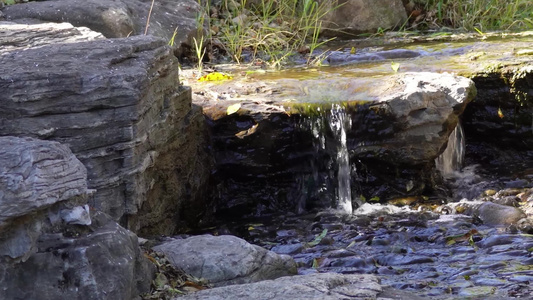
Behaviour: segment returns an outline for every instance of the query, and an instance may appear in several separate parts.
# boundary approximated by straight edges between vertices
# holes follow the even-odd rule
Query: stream
[[[483,160],[468,142],[469,137],[460,125],[454,131],[443,154],[436,160],[436,164],[452,192],[449,198],[431,199],[403,199],[399,201],[383,201],[379,204],[353,194],[352,177],[357,173],[346,146],[346,136],[352,125],[343,108],[335,103],[346,101],[372,100],[380,78],[391,74],[391,62],[399,63],[400,71],[422,71],[467,73],[486,68],[491,64],[511,60],[517,52],[530,48],[533,38],[513,39],[512,49],[504,43],[489,43],[483,40],[478,42],[430,43],[402,46],[400,50],[392,46],[364,47],[353,50],[349,44],[330,54],[328,60],[330,66],[319,71],[312,69],[293,69],[277,73],[261,72],[247,73],[245,77],[253,82],[238,88],[240,83],[233,83],[233,91],[223,84],[208,86],[219,99],[228,100],[256,93],[259,98],[278,97],[291,102],[322,103],[334,100],[329,112],[305,120],[301,123],[313,132],[315,150],[336,149],[337,155],[330,158],[331,173],[329,178],[315,178],[317,194],[334,195],[336,206],[321,210],[305,210],[306,203],[299,203],[298,210],[265,214],[238,220],[228,219],[219,225],[199,233],[232,234],[278,253],[292,256],[299,265],[298,274],[323,272],[376,274],[381,280],[382,285],[415,293],[423,299],[506,299],[516,298],[533,299],[533,174],[532,149],[511,164],[502,155],[497,169],[491,163],[482,165]],[[497,203],[514,209],[518,207],[528,216],[516,224],[494,225],[480,213],[475,212],[481,201]],[[323,135],[327,130],[336,138],[332,141]],[[494,210],[490,216],[507,213],[506,210]],[[529,59],[519,55],[519,62]]]

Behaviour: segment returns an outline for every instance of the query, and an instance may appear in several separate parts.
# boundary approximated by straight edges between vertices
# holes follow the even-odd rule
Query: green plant
[[[193,37],[193,41],[194,43],[196,56],[198,60],[198,70],[199,74],[201,74],[203,69],[203,61],[205,53],[204,41],[204,37],[202,36],[200,39],[200,41],[197,41],[197,39]]]
[[[303,0],[279,0],[275,1],[261,0],[257,5],[248,5],[246,0],[223,0],[221,7],[221,16],[210,20],[211,27],[221,29],[210,40],[220,39],[225,49],[235,62],[240,63],[245,52],[253,59],[260,57],[266,60],[273,67],[280,67],[292,54],[301,49],[308,48],[310,53],[308,63],[313,62],[313,52],[326,41],[319,41],[319,34],[322,26],[320,19],[327,13],[337,8],[327,1]]]
[[[460,28],[472,31],[476,28],[480,31],[497,30],[522,30],[533,29],[533,1],[527,0],[470,0],[466,1],[448,0],[429,0],[425,1],[420,0],[415,1],[428,12],[428,15],[434,15],[436,23],[440,26],[450,26],[454,28]]]

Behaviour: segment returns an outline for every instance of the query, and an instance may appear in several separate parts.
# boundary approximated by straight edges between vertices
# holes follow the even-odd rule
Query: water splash
[[[465,150],[465,145],[464,130],[459,122],[456,127],[449,137],[447,147],[443,153],[435,160],[436,167],[441,173],[445,177],[451,177],[455,176],[458,171],[460,171],[463,166],[464,162]]]
[[[336,161],[338,169],[337,177],[338,181],[337,192],[338,204],[338,208],[350,215],[353,211],[352,205],[351,184],[350,185],[351,178],[351,169],[349,159],[349,154],[347,146],[346,128],[351,128],[351,118],[347,116],[345,110],[338,104],[334,104],[331,109],[328,119],[329,126],[337,143],[337,152]]]

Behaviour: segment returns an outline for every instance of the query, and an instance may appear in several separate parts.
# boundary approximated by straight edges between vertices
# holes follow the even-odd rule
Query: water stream
[[[351,177],[351,170],[348,150],[347,145],[346,130],[351,128],[351,120],[349,116],[347,116],[346,111],[338,104],[334,104],[330,112],[328,120],[329,126],[337,143],[337,151],[336,162],[338,169],[337,177],[338,181],[337,190],[338,208],[345,213],[350,214],[353,212],[352,204],[351,183],[350,185]]]
[[[441,173],[445,177],[450,177],[457,173],[463,167],[465,154],[465,144],[464,131],[461,124],[459,123],[449,137],[446,149],[435,161],[436,167]]]

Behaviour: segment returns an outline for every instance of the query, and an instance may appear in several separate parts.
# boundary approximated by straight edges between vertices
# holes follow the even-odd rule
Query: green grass
[[[320,19],[331,10],[337,8],[327,2],[311,0],[262,0],[249,3],[245,0],[223,0],[221,5],[218,9],[218,16],[208,18],[211,30],[208,38],[211,42],[220,41],[226,51],[236,63],[240,63],[244,53],[250,54],[253,58],[264,58],[270,66],[279,67],[284,64],[290,56],[296,52],[308,52],[308,63],[319,63],[320,59],[314,57],[313,52],[326,41],[320,39],[321,24]],[[209,1],[205,4],[206,12],[210,10]]]
[[[428,15],[433,17],[434,24],[441,27],[447,27],[464,29],[468,31],[479,31],[483,32],[497,30],[516,31],[533,29],[533,1],[529,0],[468,0],[464,1],[454,0],[416,0],[418,5],[423,6]]]

